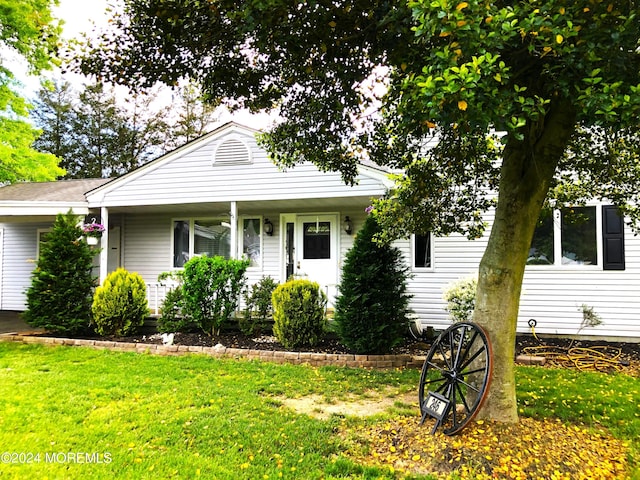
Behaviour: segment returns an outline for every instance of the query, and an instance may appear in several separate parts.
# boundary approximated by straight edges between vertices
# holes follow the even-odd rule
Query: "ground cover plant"
[[[639,379],[623,374],[584,373],[535,367],[517,368],[521,415],[527,417],[518,425],[475,424],[457,437],[429,436],[430,425],[419,427],[417,405],[396,402],[388,412],[366,419],[336,415],[317,419],[312,411],[298,412],[285,405],[287,399],[317,396],[329,404],[374,397],[377,392],[398,400],[416,391],[418,370],[373,370],[282,365],[234,359],[219,360],[204,356],[164,357],[88,349],[0,343],[0,443],[4,451],[34,455],[20,457],[3,454],[0,474],[12,478],[231,478],[350,478],[354,479],[437,478],[576,478],[640,478],[637,466],[640,440]]]

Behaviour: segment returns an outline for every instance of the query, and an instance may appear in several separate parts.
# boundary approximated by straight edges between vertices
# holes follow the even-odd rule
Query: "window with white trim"
[[[262,264],[262,218],[258,217],[247,217],[242,219],[242,230],[241,251],[244,257],[250,260],[250,267],[260,267]]]
[[[414,234],[412,237],[412,267],[415,269],[421,269],[432,268],[432,239],[431,234],[423,235]]]
[[[194,256],[200,255],[215,256],[221,256],[225,258],[230,258],[231,248],[230,249],[231,230],[231,226],[226,219],[218,218],[208,219],[182,219],[173,221],[173,262],[172,264],[174,268],[182,268],[187,261]]]
[[[49,234],[52,230],[52,228],[47,228],[45,229],[37,229],[37,245],[36,258],[39,258],[42,245],[45,243],[47,234]]]
[[[602,265],[602,269],[624,269],[624,223],[616,208],[608,205],[600,209],[594,206],[575,207],[544,211],[541,215],[533,237],[527,261],[527,265],[586,266],[595,266]]]

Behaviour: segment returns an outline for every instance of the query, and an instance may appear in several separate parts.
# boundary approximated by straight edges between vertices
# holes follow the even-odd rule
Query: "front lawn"
[[[424,445],[434,442],[450,446],[465,439],[429,435],[429,426],[416,430],[418,410],[397,403],[392,412],[363,420],[334,415],[325,420],[285,407],[283,399],[319,395],[331,404],[356,397],[370,397],[374,391],[391,392],[393,396],[417,391],[419,370],[385,371],[283,365],[242,360],[216,359],[204,356],[164,357],[78,348],[0,343],[0,475],[10,478],[142,478],[268,479],[273,478],[402,478],[405,474],[392,463],[376,462],[376,439],[382,441],[390,435],[385,426],[396,421],[412,427]],[[637,379],[623,375],[578,374],[574,372],[522,367],[518,372],[523,415],[552,416],[567,422],[584,422],[580,429],[590,433],[591,426],[607,426],[614,437],[628,442],[636,460],[640,441],[639,392]],[[473,430],[477,443],[486,438]],[[376,438],[363,441],[369,431]],[[410,478],[432,478],[411,473]],[[476,467],[466,464],[460,473]]]

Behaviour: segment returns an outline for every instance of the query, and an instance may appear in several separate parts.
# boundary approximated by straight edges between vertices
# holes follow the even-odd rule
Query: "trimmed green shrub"
[[[287,348],[293,349],[305,346],[314,346],[318,344],[326,332],[326,319],[325,315],[326,295],[321,290],[318,283],[303,279],[295,279],[280,285],[274,289],[272,296],[274,325],[273,331],[278,340]]]
[[[395,346],[402,343],[408,331],[409,299],[406,280],[408,269],[399,250],[391,245],[373,242],[374,236],[381,230],[374,216],[368,216],[362,228],[357,234],[353,246],[346,255],[335,305],[335,330],[340,340],[346,347],[359,354],[386,354]]]
[[[269,276],[262,278],[259,283],[253,285],[244,293],[245,307],[242,317],[239,320],[239,329],[246,335],[251,335],[259,333],[260,327],[272,314],[272,294],[278,283]]]
[[[159,275],[158,281],[163,282],[170,279],[174,284],[166,293],[161,306],[161,314],[157,322],[157,328],[160,333],[189,332],[195,331],[198,327],[190,317],[185,314],[183,288],[183,282],[184,272],[180,270],[181,271],[165,272]]]
[[[475,305],[475,298],[477,287],[477,281],[476,277],[471,277],[459,280],[448,285],[443,294],[443,298],[447,303],[446,308],[454,322],[462,322],[471,321],[473,316]]]
[[[219,256],[214,257],[200,256],[190,259],[184,266],[184,283],[182,289],[184,300],[184,306],[183,313],[208,335],[215,335],[219,333],[222,327],[233,315],[238,305],[241,294],[245,285],[245,273],[249,264],[249,260],[226,259]]]
[[[143,325],[145,319],[149,314],[145,282],[139,274],[129,272],[123,268],[119,268],[107,276],[102,285],[96,289],[92,306],[93,320],[96,332],[101,335],[115,335],[120,336],[132,334]]]
[[[51,231],[45,234],[41,244],[36,268],[32,274],[31,285],[26,292],[27,308],[23,315],[24,320],[31,326],[44,328],[52,332],[67,334],[76,334],[89,330],[93,290],[96,284],[96,277],[92,275],[93,259],[99,250],[93,249],[82,240],[83,233],[80,227],[81,218],[69,212],[57,216]]]

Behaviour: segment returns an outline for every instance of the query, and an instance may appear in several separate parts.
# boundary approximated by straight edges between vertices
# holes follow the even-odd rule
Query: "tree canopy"
[[[292,2],[281,0],[126,0],[124,9],[115,15],[112,29],[78,54],[80,69],[141,88],[160,81],[171,85],[184,77],[198,78],[212,102],[226,101],[256,109],[277,109],[282,120],[261,139],[275,160],[286,165],[309,159],[325,170],[340,170],[348,183],[356,180],[358,161],[365,158],[403,171],[395,188],[373,210],[390,238],[417,231],[441,234],[460,232],[476,238],[485,226],[481,213],[496,206],[488,247],[480,265],[475,320],[485,328],[494,343],[494,380],[485,409],[494,419],[513,420],[517,417],[513,365],[515,332],[523,273],[536,223],[545,200],[576,201],[589,197],[613,199],[626,212],[635,216],[639,191],[634,176],[638,169],[637,117],[640,110],[640,25],[637,2],[536,0],[505,1],[389,0],[363,0]]]
[[[66,171],[64,178],[96,178],[117,176],[128,172],[171,149],[176,148],[206,133],[217,117],[212,107],[202,102],[197,85],[187,85],[174,95],[171,106],[166,105],[166,100],[161,98],[167,92],[149,91],[142,94],[136,94],[99,83],[88,84],[76,89],[69,81],[60,79],[45,83],[39,91],[32,113],[34,124],[42,130],[42,135],[33,144],[38,150],[56,155]]]
[[[57,165],[57,159],[53,155],[38,152],[31,147],[39,132],[28,122],[29,106],[19,92],[19,84],[8,66],[7,56],[14,56],[26,62],[30,73],[37,73],[52,66],[55,56],[60,28],[51,15],[51,7],[55,2],[51,0],[0,0],[0,45],[8,55],[3,55],[0,65],[0,184],[24,180],[33,180],[37,181],[50,180],[64,172]]]

